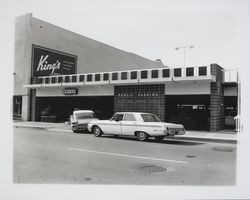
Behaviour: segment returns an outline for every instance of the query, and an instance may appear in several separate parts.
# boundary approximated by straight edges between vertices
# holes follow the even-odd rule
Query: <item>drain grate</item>
[[[167,171],[167,169],[159,166],[155,166],[151,165],[153,166],[144,166],[141,168],[144,172],[151,173],[158,173]]]
[[[197,156],[191,155],[186,155],[187,158],[195,158]]]

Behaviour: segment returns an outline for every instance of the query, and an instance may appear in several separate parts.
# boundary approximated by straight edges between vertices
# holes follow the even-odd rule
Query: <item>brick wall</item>
[[[216,64],[211,64],[211,74],[216,76],[216,82],[212,82],[211,85],[210,105],[210,131],[216,131],[220,130],[224,128],[224,92],[222,82],[223,75],[222,71],[222,67]]]
[[[164,97],[165,86],[162,84],[157,84],[155,85],[135,85],[119,86],[115,86],[114,91],[114,111],[117,112],[144,112],[153,113],[157,115],[162,121],[164,121],[165,111],[165,95]]]

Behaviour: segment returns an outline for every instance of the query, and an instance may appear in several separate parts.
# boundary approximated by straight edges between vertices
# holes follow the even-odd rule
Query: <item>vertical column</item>
[[[29,118],[29,108],[30,110],[29,105],[29,96],[27,95],[23,95],[22,98],[22,115],[21,119],[24,121],[27,121]]]
[[[30,120],[33,121],[39,121],[40,119],[40,107],[39,100],[36,96],[36,89],[31,89],[30,94]]]
[[[211,74],[216,76],[216,82],[212,82],[210,86],[211,90],[210,101],[210,131],[216,131],[220,130],[224,128],[224,92],[222,82],[223,77],[221,76],[223,75],[222,71],[222,67],[216,64],[211,64]]]

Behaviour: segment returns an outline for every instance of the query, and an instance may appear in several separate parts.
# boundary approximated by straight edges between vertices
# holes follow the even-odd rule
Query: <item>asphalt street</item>
[[[135,138],[123,137],[104,136],[97,138],[90,134],[85,134],[43,130],[22,128],[14,128],[14,148],[13,179],[14,183],[38,183],[83,184],[120,184],[153,185],[188,185],[192,186],[207,185],[236,185],[236,144],[189,141],[173,140],[165,140],[161,142],[156,142],[153,140],[146,142],[139,142]]]

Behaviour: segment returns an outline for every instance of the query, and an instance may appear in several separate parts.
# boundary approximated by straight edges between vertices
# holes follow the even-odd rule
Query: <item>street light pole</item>
[[[185,64],[186,60],[185,58],[186,56],[186,52],[185,54],[186,48],[194,49],[193,48],[195,47],[192,45],[188,46],[184,46],[176,47],[175,50],[178,50],[183,49],[183,68],[187,67],[186,66],[186,62]]]

